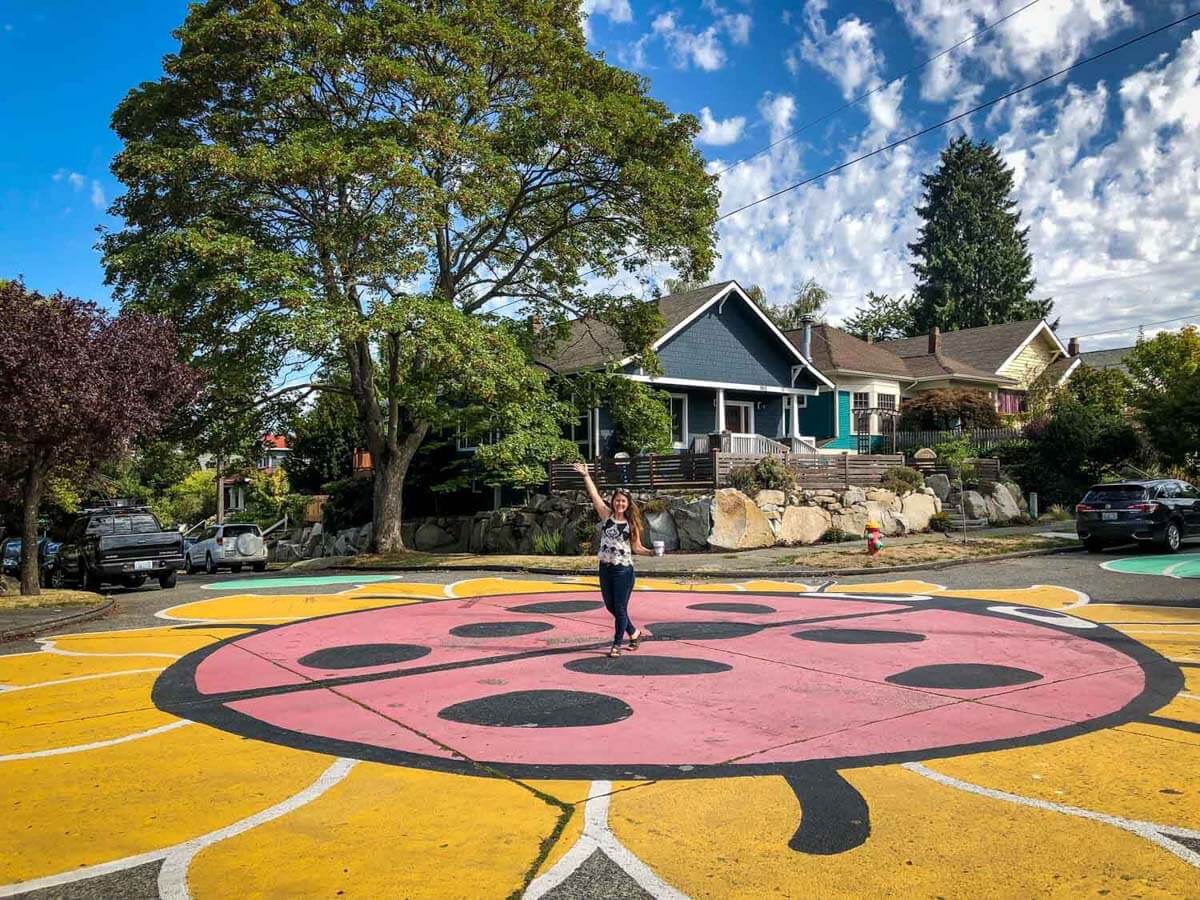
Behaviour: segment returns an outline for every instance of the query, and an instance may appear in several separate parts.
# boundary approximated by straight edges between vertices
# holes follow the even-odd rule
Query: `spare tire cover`
[[[236,538],[236,548],[239,554],[245,556],[256,556],[262,551],[262,541],[259,536],[249,533],[243,533]]]

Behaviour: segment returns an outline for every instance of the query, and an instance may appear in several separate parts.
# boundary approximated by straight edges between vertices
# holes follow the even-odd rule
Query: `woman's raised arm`
[[[577,462],[572,465],[573,470],[582,476],[585,488],[599,517],[603,519],[611,516],[611,509],[604,501],[593,481],[587,463]]]

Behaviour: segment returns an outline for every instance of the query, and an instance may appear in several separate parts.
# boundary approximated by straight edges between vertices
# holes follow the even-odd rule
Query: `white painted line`
[[[1200,854],[1166,836],[1170,835],[1195,839],[1200,837],[1200,831],[1145,821],[1133,820],[1085,809],[1017,795],[963,781],[935,771],[919,763],[904,763],[903,767],[915,773],[941,784],[971,793],[1016,804],[1099,822],[1128,831],[1165,849],[1191,865],[1200,868]]]
[[[213,843],[236,835],[294,810],[318,797],[344,777],[357,761],[339,758],[309,787],[276,805],[231,825],[189,841],[112,861],[26,881],[0,885],[0,898],[36,890],[57,887],[122,871],[179,854],[185,854],[188,862],[201,849]],[[165,864],[159,878],[160,896],[169,896],[164,892],[163,875],[167,868]],[[172,897],[188,897],[185,882],[180,893]]]
[[[26,690],[105,678],[136,674],[158,673],[164,670],[161,668],[153,668],[149,669],[140,669],[91,674],[37,683],[21,685],[0,685],[0,692],[8,693]]]
[[[70,651],[61,649],[55,646],[55,640],[39,640],[44,652],[56,655],[75,657],[106,657],[163,658],[175,660],[180,659],[181,655],[150,652],[123,653]]]
[[[1035,584],[1030,586],[1032,590],[1040,588],[1062,590],[1075,594],[1077,598],[1075,602],[1067,605],[1063,609],[1069,609],[1091,604],[1091,599],[1090,595],[1082,591],[1062,585],[1053,585]]]
[[[524,900],[537,900],[564,881],[598,849],[635,881],[639,886],[653,897],[665,900],[686,900],[687,896],[662,880],[644,863],[620,843],[609,827],[608,820],[612,783],[605,781],[594,781],[591,785],[584,812],[585,818],[583,831],[574,845],[552,868],[530,884],[523,896]]]
[[[147,730],[107,740],[44,750],[13,754],[0,756],[0,762],[16,761],[64,755],[104,748],[168,732],[181,727],[193,724],[190,720],[179,720]]]

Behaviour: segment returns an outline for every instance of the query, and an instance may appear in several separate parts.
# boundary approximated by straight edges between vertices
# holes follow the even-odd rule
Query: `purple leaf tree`
[[[198,376],[178,359],[178,346],[172,325],[163,318],[128,312],[112,318],[95,304],[57,294],[48,297],[29,290],[19,281],[0,281],[0,395],[4,403],[0,427],[0,489],[15,495],[22,509],[21,593],[38,594],[37,521],[46,479],[60,471],[85,472],[130,450],[136,440],[156,433],[175,410],[192,400],[198,387]]]

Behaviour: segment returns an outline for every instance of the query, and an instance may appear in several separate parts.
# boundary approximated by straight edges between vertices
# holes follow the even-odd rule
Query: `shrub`
[[[949,532],[951,525],[950,518],[947,512],[941,511],[932,515],[929,520],[928,527],[930,531],[945,533]]]
[[[667,499],[660,497],[654,497],[645,500],[639,504],[640,511],[644,514],[665,512],[668,508],[669,504]]]
[[[752,496],[756,493],[759,487],[755,476],[755,472],[753,466],[740,466],[732,469],[728,477],[729,485],[747,495]]]
[[[552,556],[569,555],[570,551],[565,533],[561,529],[545,530],[539,526],[535,526],[532,536],[532,550],[535,555],[547,555]]]
[[[796,479],[794,474],[781,459],[775,456],[764,456],[754,465],[754,473],[757,484],[763,489],[776,490],[787,492],[795,489]]]
[[[330,483],[325,487],[330,497],[323,508],[323,524],[326,532],[333,532],[362,525],[372,520],[374,479],[370,478],[355,479],[351,478]]]
[[[937,454],[938,462],[946,466],[950,469],[952,477],[960,477],[963,473],[963,469],[968,459],[974,455],[974,451],[967,437],[960,437],[936,444],[931,449]]]
[[[918,490],[924,486],[924,477],[918,470],[903,466],[897,466],[889,469],[885,472],[882,481],[883,488],[899,495],[912,491]]]
[[[902,408],[901,427],[905,430],[943,430],[960,426],[964,428],[987,428],[999,426],[1002,421],[991,395],[984,391],[971,389],[939,389],[920,392],[905,400]]]
[[[837,526],[833,526],[825,531],[821,538],[821,542],[826,543],[837,543],[857,540],[860,536],[845,531]]]
[[[1066,507],[1061,504],[1052,504],[1045,512],[1044,517],[1056,521],[1065,521],[1073,518],[1072,514]]]

